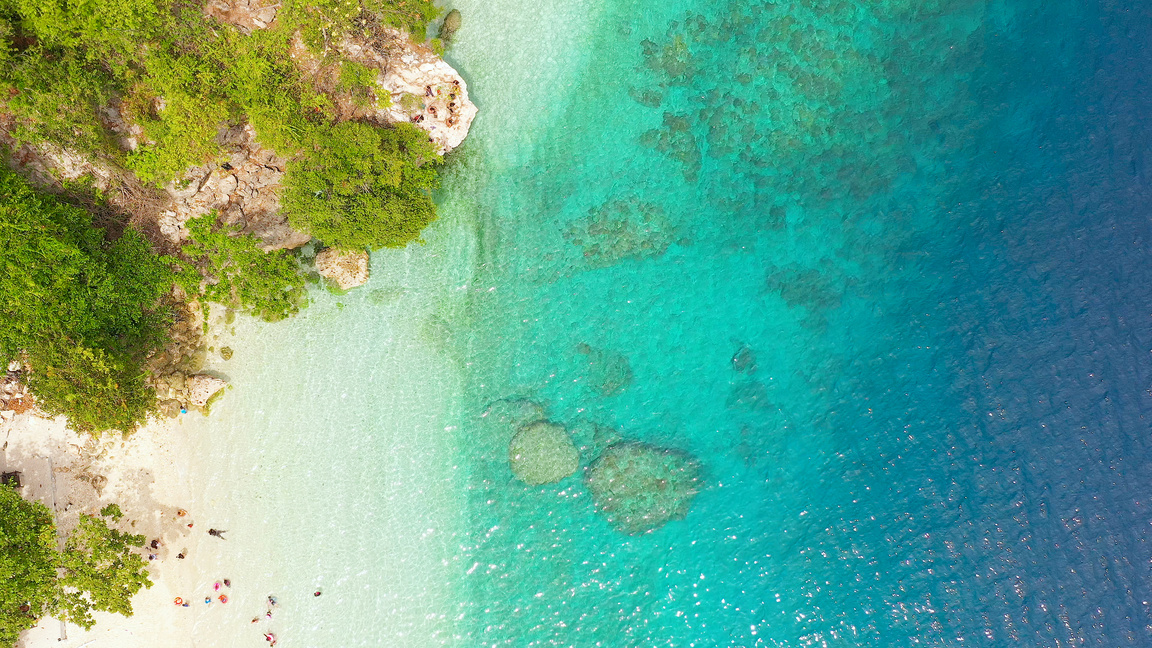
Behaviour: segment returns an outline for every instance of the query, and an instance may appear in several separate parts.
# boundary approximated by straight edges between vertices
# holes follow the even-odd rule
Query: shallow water
[[[1152,642],[1147,489],[1152,480],[1148,425],[1152,346],[1148,271],[1148,82],[1152,10],[1137,4],[958,0],[859,2],[461,0],[464,24],[448,57],[466,76],[481,112],[464,147],[454,155],[427,245],[375,254],[371,285],[342,297],[323,295],[298,319],[270,327],[240,323],[237,357],[218,366],[235,385],[203,428],[204,453],[222,468],[207,489],[236,537],[260,537],[222,560],[282,593],[290,610],[276,631],[286,646],[1141,646]],[[582,470],[617,438],[692,452],[707,484],[684,517],[644,535],[623,535],[594,510]],[[528,400],[574,432],[583,468],[556,485],[525,487],[508,469],[509,413]]]
[[[235,353],[228,362],[212,352],[208,369],[229,379],[230,389],[213,406],[211,416],[189,415],[182,427],[198,451],[191,473],[204,476],[188,507],[198,527],[227,529],[226,541],[200,541],[187,566],[198,572],[176,594],[201,596],[223,577],[232,579],[228,606],[194,607],[197,646],[264,646],[263,632],[273,632],[284,645],[425,647],[456,645],[455,612],[459,598],[458,535],[463,506],[452,426],[459,417],[460,363],[448,354],[445,322],[457,306],[459,275],[469,270],[468,234],[444,219],[421,247],[374,256],[372,281],[341,297],[313,290],[313,303],[292,320],[267,325],[241,316],[231,327],[216,319],[211,348],[232,347]],[[264,619],[269,594],[279,601],[271,619]]]
[[[446,210],[476,218],[477,263],[467,310],[461,464],[467,474],[465,645],[553,646],[986,645],[1143,645],[1150,638],[1147,529],[1149,324],[1143,268],[1147,253],[1146,131],[1138,116],[1147,113],[1147,9],[1106,3],[938,1],[930,2],[613,2],[587,7],[577,3],[459,3],[465,23],[451,57],[469,78],[483,110],[447,184]],[[585,466],[613,435],[692,452],[704,466],[707,484],[684,519],[642,536],[622,536],[597,515],[579,473],[553,486],[528,487],[513,479],[506,457],[513,426],[497,414],[509,398],[539,402],[552,420],[575,427]],[[737,371],[731,359],[744,347],[753,353],[756,371]],[[608,374],[589,357],[590,349],[628,367]]]

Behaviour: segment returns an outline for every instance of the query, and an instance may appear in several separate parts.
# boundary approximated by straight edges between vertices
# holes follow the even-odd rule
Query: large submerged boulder
[[[593,496],[596,507],[614,528],[626,534],[639,535],[660,527],[671,520],[683,518],[687,513],[693,499],[701,487],[699,464],[692,456],[682,451],[660,448],[641,443],[627,442],[612,445],[591,465],[586,477],[586,483]]]
[[[579,454],[567,430],[562,426],[545,421],[536,421],[520,428],[512,439],[509,445],[509,461],[511,469],[517,478],[527,484],[535,486],[559,481],[575,472],[579,465]]]

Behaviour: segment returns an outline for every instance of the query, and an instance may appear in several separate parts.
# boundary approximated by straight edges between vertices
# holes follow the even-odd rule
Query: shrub
[[[424,132],[408,123],[388,129],[374,128],[365,124],[346,122],[325,129],[318,134],[313,146],[299,159],[289,164],[282,204],[292,226],[306,231],[329,245],[347,249],[402,247],[417,238],[421,230],[434,220],[436,215],[430,192],[438,182],[437,169],[441,160]]]
[[[294,256],[286,250],[263,251],[254,235],[242,233],[236,228],[220,224],[217,212],[186,221],[191,241],[183,250],[192,262],[187,268],[182,282],[188,293],[247,312],[268,321],[276,321],[295,314],[303,304],[306,293],[304,277]]]

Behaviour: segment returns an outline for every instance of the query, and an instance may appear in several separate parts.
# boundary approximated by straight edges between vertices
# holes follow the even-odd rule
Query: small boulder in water
[[[438,37],[446,42],[451,40],[454,35],[460,28],[462,24],[462,16],[460,11],[456,9],[452,9],[445,17],[439,29]]]
[[[755,353],[749,346],[742,344],[737,351],[736,351],[731,360],[733,370],[738,372],[751,374],[757,370],[757,365]]]
[[[575,472],[579,464],[579,454],[566,429],[562,426],[545,421],[538,421],[521,427],[509,443],[509,461],[511,469],[515,476],[526,484],[535,486],[559,481]]]
[[[202,374],[189,376],[186,381],[189,403],[194,406],[203,408],[211,398],[215,394],[227,385],[226,381],[210,376]]]
[[[656,447],[641,443],[626,442],[612,445],[591,465],[586,477],[586,483],[593,496],[597,510],[604,514],[612,527],[626,534],[639,535],[663,526],[667,521],[684,518],[701,484],[699,464],[692,456],[681,451]]]

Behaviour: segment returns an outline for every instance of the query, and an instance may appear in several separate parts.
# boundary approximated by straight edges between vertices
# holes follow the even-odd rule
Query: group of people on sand
[[[160,559],[159,550],[164,544],[160,538],[155,538],[148,544],[148,548],[151,550],[147,557],[149,561],[154,561]],[[218,538],[222,540],[226,540],[225,536],[226,530],[212,528],[208,530],[208,535]],[[188,517],[188,512],[184,509],[178,509],[175,515],[177,519]],[[188,553],[188,549],[184,548],[175,556],[179,559],[185,559]],[[193,521],[186,524],[187,529],[192,529],[194,525]]]

